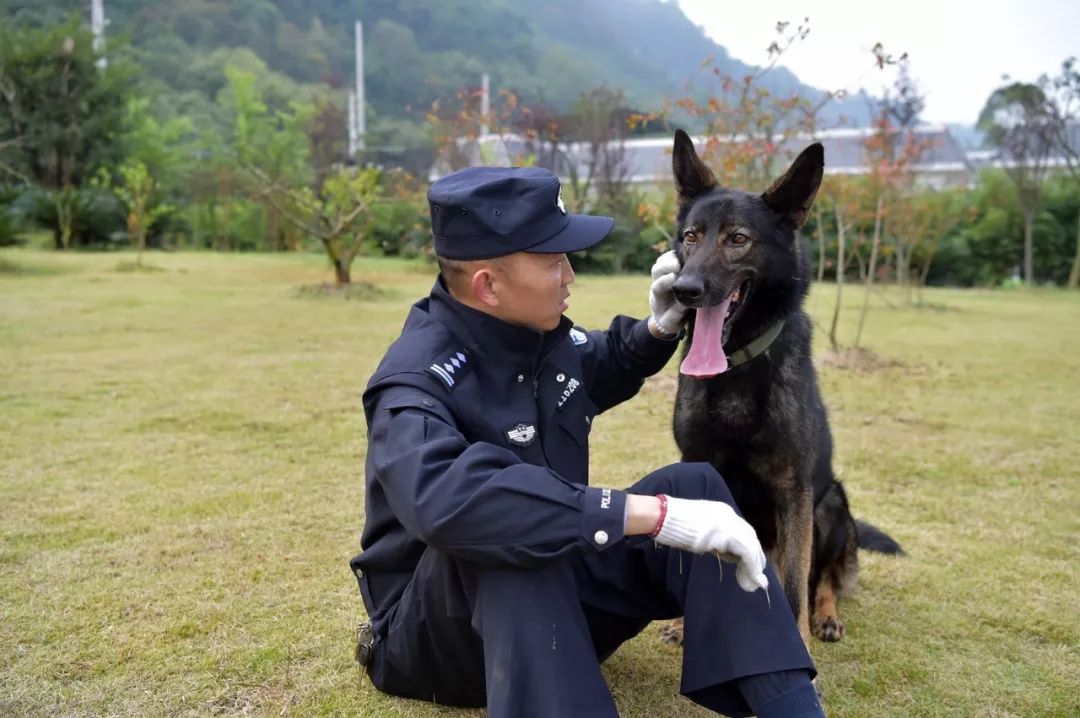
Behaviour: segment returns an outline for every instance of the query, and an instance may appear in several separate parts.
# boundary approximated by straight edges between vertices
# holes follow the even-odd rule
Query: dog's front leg
[[[789,492],[777,492],[782,495],[778,503],[777,545],[774,552],[776,570],[798,625],[800,633],[808,649],[810,640],[808,590],[809,575],[811,566],[813,529],[813,496],[809,489],[794,488]],[[789,480],[795,483],[794,475]]]

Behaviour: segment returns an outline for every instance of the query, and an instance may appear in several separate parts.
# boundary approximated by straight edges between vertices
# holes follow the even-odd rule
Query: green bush
[[[160,228],[161,233],[171,237],[176,244],[190,248],[232,251],[257,251],[278,249],[274,245],[275,237],[270,236],[266,206],[245,198],[226,196],[212,202],[205,202],[190,206],[187,212],[172,214]],[[282,218],[279,222],[279,232],[286,224]]]
[[[12,206],[15,200],[21,195],[24,190],[13,186],[0,186],[0,247],[19,244],[19,234],[24,228],[23,218]]]
[[[414,257],[419,256],[430,243],[431,239],[430,221],[427,206],[410,200],[380,202],[372,206],[370,224],[365,242],[365,250],[370,254],[381,254],[385,256],[395,256]]]
[[[657,256],[656,245],[667,245],[667,239],[662,231],[639,216],[638,208],[646,199],[641,193],[632,190],[622,193],[616,201],[609,203],[599,203],[590,210],[590,214],[610,216],[616,221],[609,236],[592,249],[575,254],[573,260],[575,269],[584,272],[605,273],[648,272]]]
[[[87,247],[108,248],[126,242],[126,214],[122,205],[111,192],[103,188],[89,187],[72,191],[72,231],[71,248]],[[53,232],[56,246],[60,247],[58,215],[54,192],[39,188],[33,188],[23,192],[11,205],[13,211],[25,221],[34,223]]]

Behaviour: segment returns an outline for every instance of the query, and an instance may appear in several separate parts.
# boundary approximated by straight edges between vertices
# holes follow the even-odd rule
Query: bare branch
[[[318,228],[310,224],[277,201],[274,194],[274,188],[272,187],[264,190],[261,195],[266,197],[273,207],[292,224],[303,231],[324,241],[333,236],[324,232]]]
[[[351,211],[337,222],[336,226],[332,232],[332,236],[337,236],[346,231],[362,212],[366,211],[367,207],[365,202],[358,200],[357,206]]]

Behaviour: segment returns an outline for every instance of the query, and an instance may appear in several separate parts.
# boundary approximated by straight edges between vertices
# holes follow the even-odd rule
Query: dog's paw
[[[661,639],[663,642],[678,646],[683,645],[684,633],[683,619],[676,619],[661,630]]]
[[[835,642],[840,640],[844,637],[845,631],[845,627],[838,615],[827,615],[825,616],[815,616],[812,622],[812,632],[815,637],[823,641],[830,642]]]

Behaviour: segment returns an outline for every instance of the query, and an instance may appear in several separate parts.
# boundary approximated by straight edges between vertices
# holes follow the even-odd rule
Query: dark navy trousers
[[[377,640],[368,672],[377,688],[389,693],[453,706],[487,706],[489,718],[596,718],[618,715],[599,666],[624,642],[638,634],[650,621],[686,617],[680,693],[704,707],[733,717],[751,713],[735,682],[739,677],[792,669],[814,670],[780,584],[768,567],[770,602],[761,591],[746,593],[737,585],[732,564],[720,564],[714,556],[693,554],[659,546],[646,536],[633,536],[602,552],[587,551],[534,569],[508,569],[467,562],[428,547],[413,578]],[[708,464],[676,464],[659,469],[627,490],[631,493],[734,502],[721,476]]]

